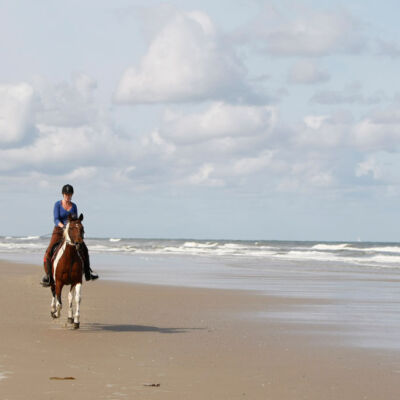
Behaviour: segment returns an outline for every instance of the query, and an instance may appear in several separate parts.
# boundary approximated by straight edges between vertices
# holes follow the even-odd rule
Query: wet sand
[[[39,286],[43,270],[39,267],[8,262],[0,262],[1,292],[0,389],[1,399],[191,399],[195,400],[222,399],[383,399],[387,400],[400,398],[400,360],[399,351],[363,349],[341,345],[339,336],[336,341],[322,333],[327,327],[296,324],[265,318],[251,318],[254,314],[294,307],[305,300],[278,298],[246,292],[129,284],[100,281],[83,284],[81,314],[81,329],[73,330],[67,324],[67,290],[62,291],[64,307],[60,320],[52,320],[50,316],[50,291]]]

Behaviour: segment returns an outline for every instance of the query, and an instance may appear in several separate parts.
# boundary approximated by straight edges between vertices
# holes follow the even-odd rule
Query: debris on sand
[[[48,379],[53,380],[74,380],[77,378],[73,377],[51,377]]]

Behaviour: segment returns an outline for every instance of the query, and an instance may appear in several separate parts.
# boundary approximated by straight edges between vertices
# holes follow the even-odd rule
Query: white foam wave
[[[25,237],[15,238],[15,239],[23,241],[33,240],[37,240],[40,239],[40,236],[29,236]]]
[[[389,264],[395,263],[399,263],[400,265],[400,256],[381,255],[377,255],[372,257],[371,256],[370,260],[379,263],[391,263]]]
[[[348,244],[346,243],[342,243],[344,244],[319,244],[312,246],[312,249],[319,250],[324,250],[322,251],[328,250],[333,251],[338,250],[347,249]]]
[[[233,249],[245,249],[249,247],[247,246],[234,243],[226,243],[221,246],[222,248]]]
[[[383,246],[381,247],[359,248],[351,247],[350,247],[345,250],[361,251],[368,252],[393,253],[400,253],[400,247],[394,246]]]
[[[122,239],[118,238],[110,238],[109,241],[112,242],[118,242]]]
[[[6,243],[0,242],[0,251],[23,250],[28,250],[43,249],[46,247],[45,246],[39,243]]]
[[[278,258],[298,260],[305,259],[311,260],[328,261],[335,261],[339,260],[339,257],[331,253],[324,253],[316,251],[289,251],[288,253],[276,254],[277,259]]]
[[[183,245],[183,247],[196,248],[210,248],[218,246],[218,243],[208,242],[204,243],[192,242],[185,242]]]

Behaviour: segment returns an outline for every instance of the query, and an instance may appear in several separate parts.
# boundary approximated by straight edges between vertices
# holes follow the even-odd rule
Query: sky
[[[84,215],[85,232],[91,237],[173,238],[267,240],[398,241],[400,236],[400,92],[398,74],[400,70],[400,5],[393,0],[382,2],[366,0],[341,1],[187,0],[183,1],[83,0],[0,0],[0,235],[43,235],[51,233],[53,203],[61,198],[61,187],[68,182],[76,188],[73,200]]]

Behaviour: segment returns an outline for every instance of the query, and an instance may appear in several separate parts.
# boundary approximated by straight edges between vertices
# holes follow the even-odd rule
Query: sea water
[[[340,334],[345,341],[351,341],[361,346],[383,347],[400,350],[397,338],[400,330],[400,243],[337,242],[255,241],[209,240],[169,240],[113,238],[88,238],[86,242],[90,252],[93,267],[102,279],[151,284],[257,291],[262,294],[298,298],[298,305],[257,314],[256,318],[277,318],[296,323],[332,327],[330,332],[334,335]],[[26,237],[0,237],[0,258],[42,265],[43,254],[49,241],[48,237],[30,236]],[[313,299],[312,304],[301,303],[301,299]]]

